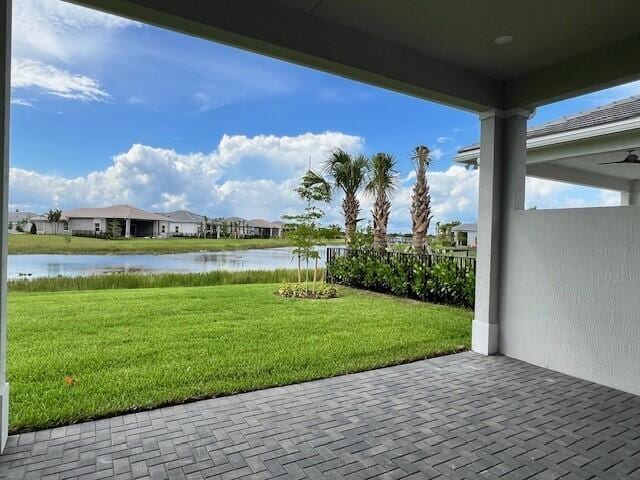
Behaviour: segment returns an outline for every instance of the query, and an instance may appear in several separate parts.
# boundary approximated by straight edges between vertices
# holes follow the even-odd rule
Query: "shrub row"
[[[432,302],[437,303],[470,307],[474,307],[475,287],[475,269],[472,262],[462,262],[454,258],[449,259],[440,257],[434,262],[428,255],[396,254],[380,254],[367,250],[349,250],[342,255],[332,256],[327,264],[327,278],[333,283]]]

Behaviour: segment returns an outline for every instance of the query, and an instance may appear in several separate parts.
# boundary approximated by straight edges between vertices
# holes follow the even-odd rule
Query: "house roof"
[[[129,205],[114,205],[114,206],[91,208],[81,208],[69,210],[63,212],[63,218],[118,218],[140,220],[153,220],[166,221],[167,219],[161,215],[143,210]]]
[[[280,228],[280,226],[275,224],[272,222],[262,219],[253,219],[248,221],[249,226],[253,227],[266,228]]]
[[[477,223],[470,223],[466,224],[461,224],[452,228],[451,231],[458,232],[464,232],[477,231]]]
[[[178,210],[173,212],[159,213],[159,214],[170,219],[175,222],[184,223],[197,223],[199,224],[203,222],[205,217],[203,216],[187,210]]]
[[[527,139],[530,139],[543,136],[603,125],[633,118],[640,117],[640,95],[636,95],[625,99],[600,106],[593,109],[562,117],[558,119],[532,127],[527,130]],[[479,144],[475,143],[461,148],[458,152],[461,153],[472,151],[479,148]]]
[[[29,212],[8,212],[8,221],[11,222],[19,222],[25,219],[30,219],[33,217],[37,217],[38,215],[37,213]]]
[[[241,217],[226,217],[228,218],[224,218],[220,221],[225,222],[247,222],[247,220]]]

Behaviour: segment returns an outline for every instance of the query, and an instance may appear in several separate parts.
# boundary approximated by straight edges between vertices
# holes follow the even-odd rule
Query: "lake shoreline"
[[[258,270],[265,271],[296,268],[297,262],[293,247],[283,247],[218,251],[216,252],[196,252],[157,254],[51,254],[8,255],[8,278],[12,280],[27,279],[108,275],[119,274],[200,274],[215,271],[237,272]],[[323,267],[326,254],[326,247],[316,247],[321,257],[319,266]]]
[[[68,237],[60,235],[9,234],[9,255],[157,255],[191,253],[216,253],[220,252],[252,250],[286,247],[290,247],[294,244],[287,239],[214,239],[192,238],[136,238],[112,240],[108,240],[84,237]],[[326,241],[327,245],[339,245],[344,244],[344,239],[332,239]]]

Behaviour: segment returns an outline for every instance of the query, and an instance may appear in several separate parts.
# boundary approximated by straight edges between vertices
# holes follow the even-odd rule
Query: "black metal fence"
[[[426,267],[430,267],[437,263],[445,262],[452,263],[458,267],[468,269],[474,273],[476,270],[476,257],[445,254],[436,254],[404,252],[397,252],[389,251],[379,252],[372,250],[356,250],[340,247],[328,247],[327,250],[326,262],[328,266],[334,259],[341,257],[347,257],[350,255],[356,255],[361,257],[364,255],[381,260],[398,261],[409,264],[417,261]]]

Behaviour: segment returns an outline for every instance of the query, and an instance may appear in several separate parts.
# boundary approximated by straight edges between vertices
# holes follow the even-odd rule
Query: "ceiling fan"
[[[640,160],[637,154],[633,153],[635,151],[633,150],[629,150],[627,155],[623,160],[619,161],[608,162],[598,163],[598,165],[619,164],[640,164]]]

